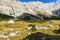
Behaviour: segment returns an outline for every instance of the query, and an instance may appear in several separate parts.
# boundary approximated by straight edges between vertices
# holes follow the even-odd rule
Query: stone
[[[13,32],[12,32],[8,35],[12,37],[18,36],[17,35],[17,34]]]
[[[2,34],[1,35],[0,33],[0,38],[7,38],[10,37]]]
[[[44,29],[45,30],[49,28],[50,27],[40,27],[40,29]]]
[[[16,31],[15,33],[20,33],[20,31]]]
[[[8,38],[10,36],[7,36],[3,35],[3,38]]]
[[[8,24],[14,24],[14,20],[10,20],[9,19]]]
[[[33,27],[29,27],[27,29],[29,30]]]
[[[30,33],[29,31],[28,35],[32,34]]]
[[[34,28],[39,29],[39,27],[37,26]]]
[[[12,28],[7,28],[11,31],[14,31],[16,29]]]

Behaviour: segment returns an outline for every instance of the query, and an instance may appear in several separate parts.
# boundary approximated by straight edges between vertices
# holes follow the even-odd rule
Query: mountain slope
[[[40,14],[48,17],[54,16],[58,15],[57,16],[60,14],[59,10],[60,12],[59,7],[60,9],[60,4],[52,3],[48,3],[36,2],[20,2],[16,0],[0,0],[0,13],[3,14],[14,17],[14,18],[18,18],[19,17],[25,13],[28,13],[30,15],[32,15],[38,18],[42,18],[41,17],[36,15],[36,14]],[[57,10],[57,12],[54,11]],[[56,15],[56,13],[57,13],[57,14]],[[28,16],[29,15],[27,15],[27,16]]]

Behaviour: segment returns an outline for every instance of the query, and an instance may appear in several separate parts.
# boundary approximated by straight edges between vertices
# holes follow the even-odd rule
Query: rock
[[[8,24],[14,24],[14,20],[10,20],[9,19]]]
[[[13,32],[12,32],[8,35],[12,37],[18,36],[17,35],[17,34]]]
[[[48,27],[40,27],[40,29],[44,29],[45,30],[50,28]]]
[[[14,31],[16,29],[12,28],[7,28],[11,31]]]
[[[32,20],[43,19],[43,17],[37,15],[26,13],[25,13],[21,15],[17,17],[17,18],[25,20]]]
[[[35,27],[37,30],[40,29],[38,26]]]
[[[9,15],[0,13],[0,17],[8,19],[6,18],[14,18],[14,17]]]
[[[0,33],[0,37],[3,38],[7,38],[10,37],[2,34],[1,34]]]
[[[43,37],[42,40],[45,40],[47,38]]]
[[[15,33],[22,33],[20,31],[16,31]]]
[[[28,34],[29,35],[31,35],[30,31]]]
[[[8,34],[8,32],[2,32],[3,36],[5,34]]]
[[[1,39],[3,36],[1,33],[0,35]]]
[[[29,27],[27,29],[29,30],[33,27]]]
[[[60,14],[60,9],[57,9],[52,11],[54,17],[55,16],[59,16]]]
[[[5,36],[4,34],[3,38],[8,38],[10,36]]]

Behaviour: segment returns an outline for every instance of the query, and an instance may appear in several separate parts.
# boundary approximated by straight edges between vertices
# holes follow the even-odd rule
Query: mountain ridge
[[[43,3],[38,1],[36,2],[21,2],[14,0],[8,0],[10,1],[6,0],[0,0],[0,13],[4,14],[15,17],[15,18],[20,17],[23,13],[34,14],[32,15],[41,14],[49,17],[52,16],[56,16],[57,15],[57,17],[60,13],[58,13],[60,10],[59,11],[60,7],[60,4],[50,3]],[[58,10],[57,13],[57,14],[55,14],[56,12],[53,11]]]

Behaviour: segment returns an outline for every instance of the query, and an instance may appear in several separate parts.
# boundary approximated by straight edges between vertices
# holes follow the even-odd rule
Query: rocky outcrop
[[[14,18],[14,17],[9,15],[3,14],[0,13],[0,18]]]
[[[25,13],[17,17],[18,19],[29,20],[39,20],[37,19],[44,20],[60,20],[60,17],[58,16],[53,16],[55,15],[51,16],[48,16],[40,14],[36,14],[34,15],[27,13]]]
[[[52,12],[53,16],[60,16],[60,8],[56,10],[53,10]]]
[[[6,0],[0,0],[0,14],[6,15],[8,17],[12,17],[17,18],[21,19],[19,18],[24,19],[28,19],[28,20],[32,19],[36,20],[37,19],[51,19],[51,15],[53,18],[52,19],[56,16],[53,16],[57,14],[57,17],[60,13],[59,11],[59,13],[54,10],[60,11],[56,9],[59,9],[60,8],[60,4],[51,3],[47,3],[37,2],[21,2],[14,0],[8,0],[10,1]],[[26,13],[28,14],[25,14]],[[39,14],[39,15],[38,16],[38,14]],[[5,16],[4,15],[4,17],[5,17]]]
[[[17,17],[17,18],[27,20],[32,20],[43,19],[43,17],[39,15],[35,15],[27,13],[26,13],[22,14],[22,15]]]

